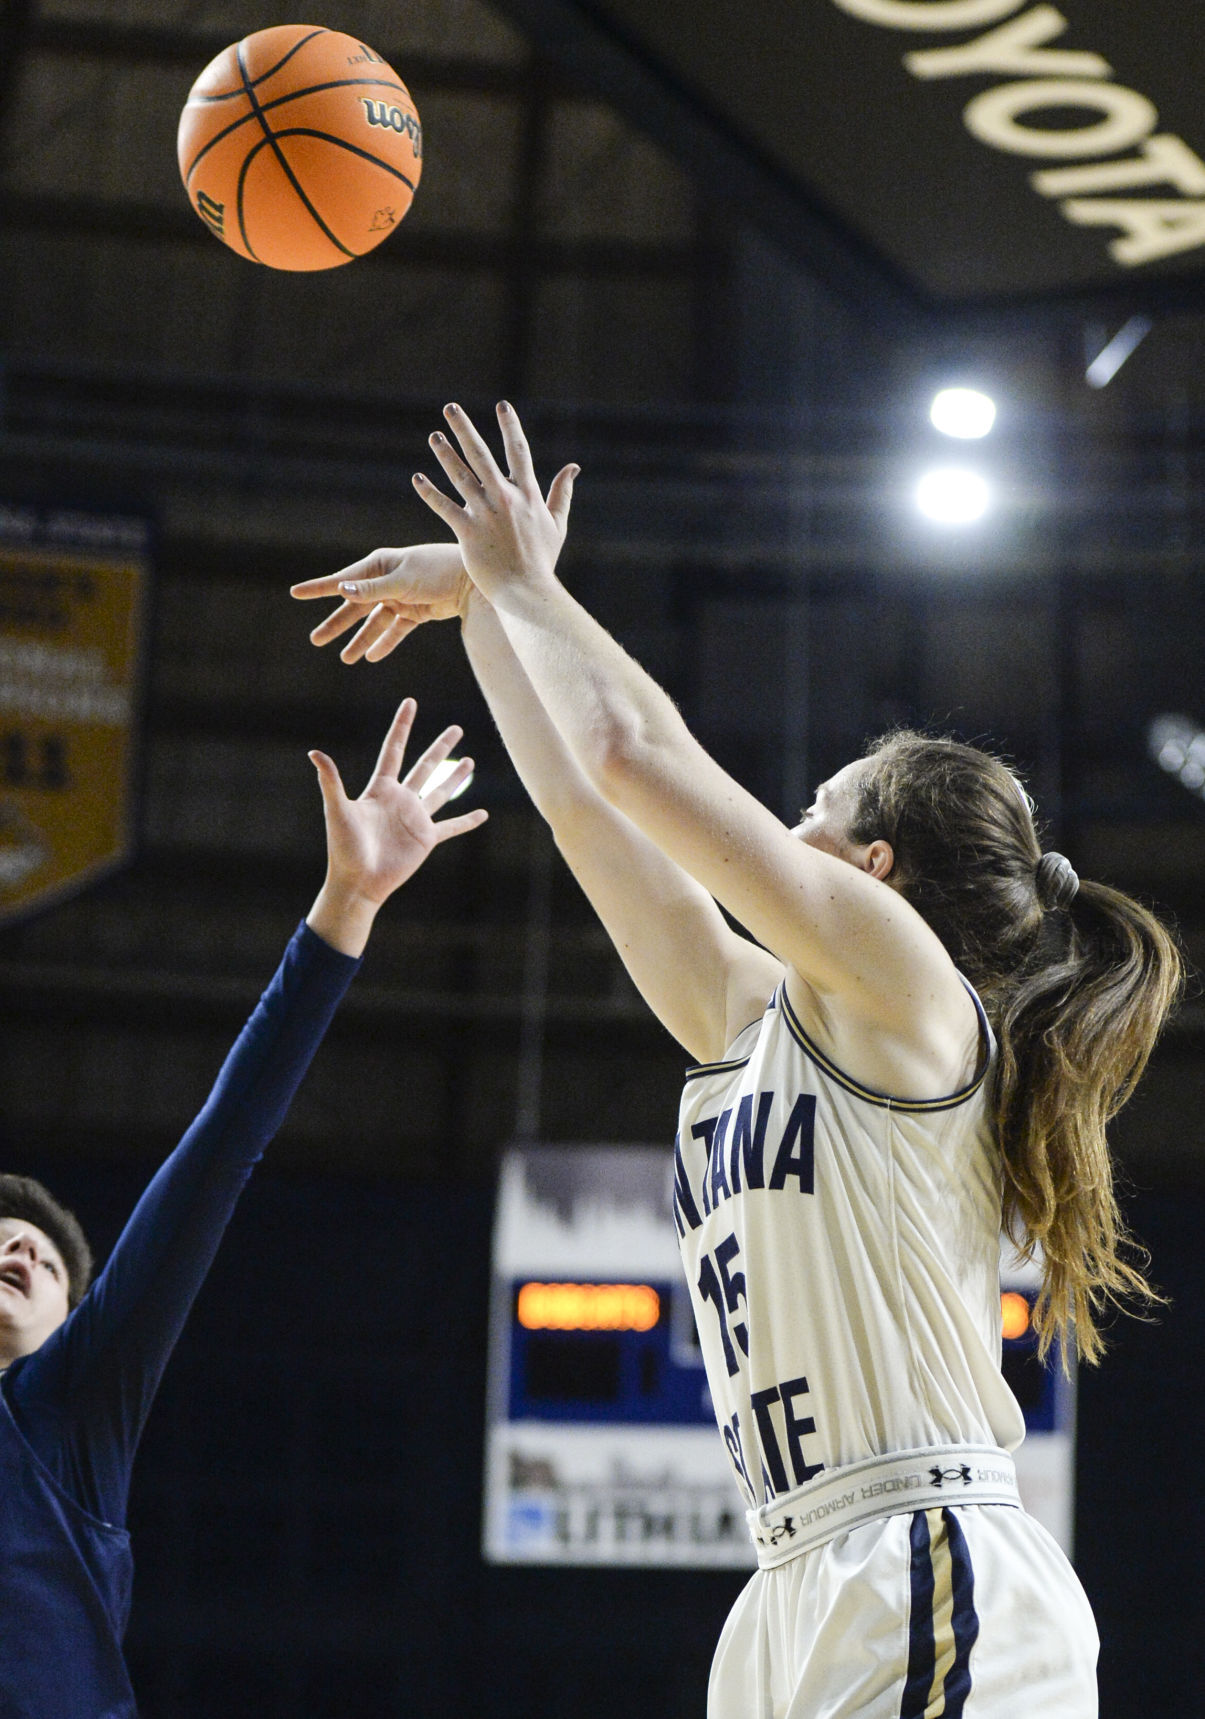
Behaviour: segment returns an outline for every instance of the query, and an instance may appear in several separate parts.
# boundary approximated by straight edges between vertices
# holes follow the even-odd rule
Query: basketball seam
[[[280,138],[320,138],[327,143],[332,143],[342,150],[347,150],[386,172],[401,180],[413,197],[415,187],[400,168],[390,166],[377,155],[370,155],[370,151],[359,148],[359,144],[347,142],[347,138],[337,138],[333,132],[323,131],[310,131],[306,125],[296,125],[292,131],[277,132]],[[257,264],[264,260],[251,249],[247,228],[242,221],[242,188],[255,157],[273,141],[269,138],[260,138],[253,150],[248,150],[239,170],[239,229],[242,233],[242,241]],[[362,256],[368,256],[368,251],[351,251],[331,234],[327,234],[332,243],[353,260]],[[315,217],[320,226],[322,221]]]
[[[278,161],[304,207],[324,234],[346,256],[352,259],[356,255],[339,241],[319,215],[293,172],[277,142],[275,134],[268,124],[258,100],[247,79],[246,69],[240,42],[237,52],[239,68],[244,80],[247,95],[259,120],[266,140],[272,147]],[[243,193],[247,164],[256,150],[248,154],[240,174],[238,196],[238,218],[244,242],[251,255],[255,256],[246,233],[243,205]]]
[[[305,46],[323,34],[332,33],[320,26],[292,46],[280,60],[252,82],[252,87],[258,86],[276,73],[298,52]],[[229,100],[245,93],[245,85],[241,85],[236,89],[218,94],[194,97],[200,103],[214,103]]]
[[[217,133],[200,149],[188,168],[185,178],[186,186],[199,163],[208,152],[242,125],[287,103],[305,96],[336,88],[362,86],[397,90],[406,97],[417,121],[418,115],[408,90],[401,82],[389,83],[382,79],[359,78],[340,80],[312,86],[277,97],[266,103],[255,103],[249,113],[244,114]],[[251,93],[245,88],[235,93],[241,95]]]
[[[416,185],[400,170],[378,156],[345,139],[338,135],[307,127],[297,127],[273,134],[279,138],[299,136],[308,136],[324,140],[355,154],[401,180],[410,190],[412,194],[416,191]]]

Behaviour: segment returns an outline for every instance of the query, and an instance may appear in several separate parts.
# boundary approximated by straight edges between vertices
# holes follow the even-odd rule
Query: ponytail
[[[1035,1315],[1043,1357],[1055,1337],[1073,1332],[1082,1358],[1095,1363],[1103,1353],[1102,1318],[1113,1306],[1148,1307],[1164,1299],[1144,1277],[1145,1254],[1130,1238],[1117,1205],[1106,1127],[1133,1091],[1182,984],[1182,961],[1173,939],[1156,918],[1133,899],[1106,885],[1084,881],[1064,908],[1049,910],[1033,956],[1004,1003],[996,1026],[1000,1049],[995,1099],[1005,1178],[1004,1226],[1025,1257],[1042,1256],[1042,1285]]]
[[[1164,1299],[1144,1277],[1145,1255],[1127,1233],[1116,1199],[1106,1127],[1131,1094],[1184,982],[1181,955],[1168,929],[1136,901],[1107,885],[1080,881],[1064,856],[1042,853],[1028,797],[1004,763],[974,747],[905,730],[887,736],[870,750],[848,831],[853,842],[887,839],[896,854],[892,880],[940,938],[956,964],[980,995],[1000,1042],[994,1098],[1004,1182],[1002,1222],[1023,1256],[1041,1261],[1042,1284],[1034,1316],[1043,1358],[1056,1338],[1074,1340],[1083,1359],[1095,1363],[1103,1352],[1102,1319],[1115,1306],[1149,1307]]]

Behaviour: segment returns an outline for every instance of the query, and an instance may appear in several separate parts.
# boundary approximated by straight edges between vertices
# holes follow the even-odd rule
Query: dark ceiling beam
[[[519,261],[532,262],[539,274],[604,275],[677,279],[689,277],[698,263],[693,245],[652,243],[618,240],[562,240],[509,233],[497,235],[443,232],[410,228],[373,253],[371,266],[444,268],[459,271],[511,271]],[[0,224],[7,232],[48,232],[59,238],[72,235],[157,243],[211,245],[217,243],[182,198],[178,209],[126,200],[60,197],[5,191],[0,192]]]
[[[774,164],[734,134],[721,115],[709,112],[694,94],[679,86],[665,68],[652,64],[634,44],[575,0],[497,0],[498,7],[575,83],[612,105],[677,159],[686,172],[697,175],[713,203],[755,223],[829,289],[873,317],[888,317],[900,328],[927,316],[927,308],[909,284],[849,235]]]
[[[540,277],[540,198],[547,158],[549,121],[552,103],[550,64],[537,55],[530,60],[524,90],[520,149],[511,225],[511,257],[507,286],[507,353],[504,372],[506,392],[521,399],[527,393],[535,338],[535,323]]]
[[[170,27],[138,26],[94,20],[33,18],[25,30],[24,50],[41,55],[118,62],[124,65],[155,65],[191,69],[196,76],[230,44],[231,38],[225,34],[184,32]],[[400,51],[392,54],[385,46],[374,43],[373,48],[392,66],[414,94],[427,90],[454,91],[511,96],[521,91],[527,74],[523,62],[511,65],[493,63],[466,56],[429,56]],[[5,9],[32,11],[33,0],[9,0]]]
[[[0,1008],[27,1028],[42,1020],[85,1030],[107,1030],[136,1026],[176,1034],[187,1029],[236,1023],[256,997],[262,981],[180,973],[174,969],[134,971],[73,963],[55,968],[17,960],[0,963]],[[350,994],[329,1034],[332,1039],[376,1027],[388,1040],[401,1020],[408,1022],[408,1039],[439,1043],[448,1022],[463,1020],[508,1049],[521,1028],[524,1002],[517,989],[491,991],[411,988],[362,984]],[[547,1029],[573,1048],[584,1027],[596,1036],[606,1031],[624,1042],[656,1036],[654,1026],[635,991],[606,995],[584,991],[574,995],[557,994],[548,1000]]]
[[[14,94],[20,78],[25,55],[37,25],[36,14],[37,0],[0,0],[0,163],[4,157],[8,118]]]

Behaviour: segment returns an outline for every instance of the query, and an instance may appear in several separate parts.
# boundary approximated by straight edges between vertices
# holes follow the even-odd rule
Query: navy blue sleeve
[[[11,1364],[5,1392],[25,1436],[56,1477],[82,1506],[110,1524],[123,1524],[132,1460],[155,1390],[248,1176],[282,1121],[359,962],[331,948],[302,922],[286,951],[280,966],[225,1062],[205,1105],[146,1190],[94,1286],[66,1321],[36,1353]]]

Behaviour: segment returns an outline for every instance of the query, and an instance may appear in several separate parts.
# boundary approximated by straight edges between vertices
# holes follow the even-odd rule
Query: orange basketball
[[[178,162],[191,203],[211,232],[244,257],[281,270],[310,271],[340,266],[374,248],[392,231],[408,210],[421,173],[422,137],[418,115],[406,87],[386,62],[352,36],[314,26],[286,25],[257,31],[223,51],[196,79],[178,124]]]

